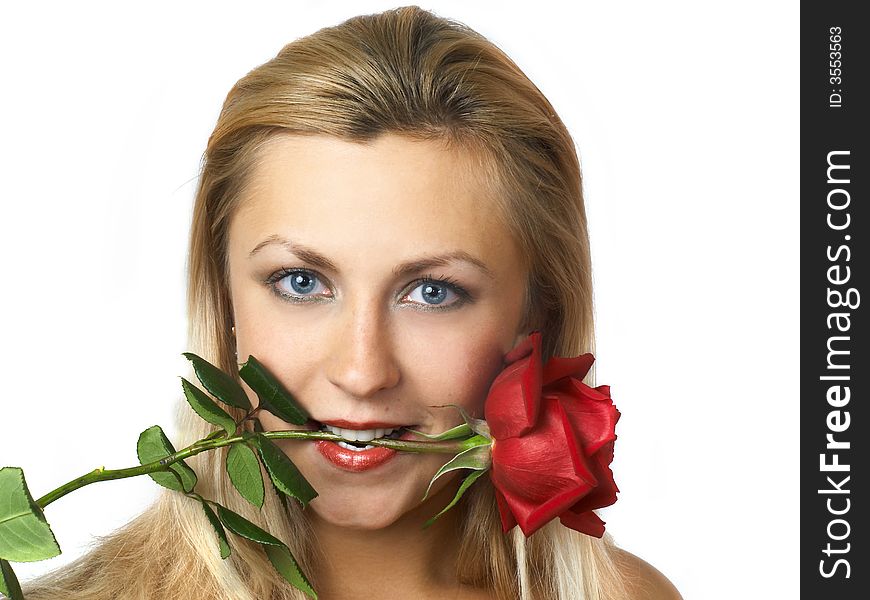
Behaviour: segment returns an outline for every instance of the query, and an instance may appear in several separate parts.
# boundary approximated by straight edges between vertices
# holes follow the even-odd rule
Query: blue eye
[[[293,270],[282,270],[270,277],[270,281],[276,293],[283,297],[293,300],[300,300],[315,297],[327,297],[331,295],[322,293],[328,290],[315,274],[306,270],[295,269]]]
[[[407,297],[417,302],[434,305],[441,305],[450,295],[457,296],[456,292],[450,289],[445,285],[435,282],[424,282],[415,288]]]

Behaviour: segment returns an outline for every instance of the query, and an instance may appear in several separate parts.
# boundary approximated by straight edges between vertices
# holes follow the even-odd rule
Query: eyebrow
[[[457,250],[441,254],[422,256],[395,266],[393,272],[395,276],[399,277],[439,266],[447,266],[450,262],[460,261],[468,263],[478,268],[483,274],[492,279],[495,277],[493,273],[481,260],[462,250]],[[316,267],[337,272],[339,271],[337,265],[324,255],[306,246],[291,241],[276,234],[269,236],[254,247],[248,255],[249,260],[264,248],[276,245],[295,255],[302,260]]]

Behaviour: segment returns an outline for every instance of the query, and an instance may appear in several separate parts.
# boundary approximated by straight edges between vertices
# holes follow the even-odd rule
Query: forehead
[[[338,252],[367,250],[386,257],[446,249],[463,249],[485,261],[501,262],[517,260],[511,236],[501,221],[477,154],[460,147],[447,147],[442,141],[420,140],[386,133],[369,143],[358,143],[332,137],[279,135],[269,140],[261,149],[240,206],[233,219],[230,230],[230,245],[251,248],[268,236],[276,234]]]

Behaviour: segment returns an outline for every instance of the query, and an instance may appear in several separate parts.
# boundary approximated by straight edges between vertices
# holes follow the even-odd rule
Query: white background
[[[797,3],[745,1],[722,4],[686,2],[470,2],[430,1],[422,7],[465,22],[502,47],[549,98],[575,138],[583,163],[595,272],[598,383],[609,383],[622,414],[614,468],[622,494],[604,516],[618,543],[662,569],[687,598],[792,598],[798,596],[798,285],[799,17]],[[184,294],[187,232],[198,162],[225,95],[235,81],[291,40],[360,13],[392,8],[392,2],[284,2],[221,5],[213,3],[45,3],[5,6],[0,15],[0,250],[3,384],[0,396],[0,465],[23,467],[34,497],[96,467],[119,468],[136,464],[135,442],[140,430],[159,423],[172,435],[173,403],[181,397],[178,376],[186,373]],[[108,533],[147,506],[158,488],[146,477],[85,487],[45,510],[65,553],[52,561],[15,565],[22,580],[81,554],[92,536]]]

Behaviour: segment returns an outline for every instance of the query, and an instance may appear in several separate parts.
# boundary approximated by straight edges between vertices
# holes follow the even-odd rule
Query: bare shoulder
[[[634,600],[682,600],[682,596],[668,578],[653,566],[637,556],[621,549],[615,549],[615,560],[628,585],[629,599]]]

